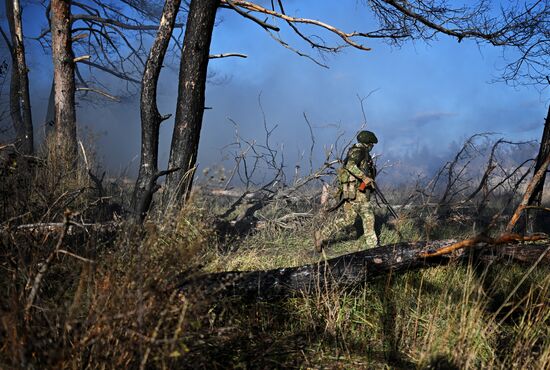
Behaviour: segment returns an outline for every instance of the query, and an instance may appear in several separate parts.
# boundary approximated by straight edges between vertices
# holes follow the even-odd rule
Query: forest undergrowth
[[[220,241],[214,226],[220,200],[206,191],[196,191],[186,207],[172,215],[152,216],[140,227],[124,221],[125,184],[96,175],[88,163],[69,170],[52,169],[46,160],[31,164],[23,172],[5,167],[1,193],[2,209],[0,251],[0,368],[141,368],[321,368],[542,369],[550,367],[550,267],[543,264],[532,266],[509,261],[489,262],[456,260],[447,265],[389,275],[355,286],[338,286],[316,289],[313,294],[268,301],[250,301],[234,298],[218,299],[214,290],[191,296],[177,289],[182,280],[208,272],[267,269],[321,262],[325,259],[363,249],[359,242],[352,240],[332,245],[321,256],[313,251],[312,232],[322,222],[330,222],[314,203],[303,202],[298,208],[275,202],[261,211],[261,221],[253,232]],[[382,207],[376,211],[381,245],[398,242],[452,238],[459,240],[473,235],[475,229],[467,212],[451,217],[424,217],[419,211],[403,212],[400,220],[390,220]],[[289,212],[307,211],[313,215],[284,224],[273,220]],[[108,225],[95,228],[92,224]]]

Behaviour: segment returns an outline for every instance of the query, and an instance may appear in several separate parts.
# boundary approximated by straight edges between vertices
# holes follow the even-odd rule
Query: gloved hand
[[[365,192],[367,188],[374,188],[374,184],[373,179],[369,177],[365,177],[359,186],[358,189],[360,192]]]

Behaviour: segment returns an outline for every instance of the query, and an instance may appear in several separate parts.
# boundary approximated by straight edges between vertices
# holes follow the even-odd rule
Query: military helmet
[[[376,136],[373,132],[365,130],[359,132],[357,136],[357,140],[359,143],[370,144],[374,144],[378,143],[378,140]]]

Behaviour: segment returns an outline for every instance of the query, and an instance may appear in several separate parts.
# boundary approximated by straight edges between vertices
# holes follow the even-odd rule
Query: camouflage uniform
[[[378,240],[374,227],[375,223],[374,210],[370,201],[372,188],[368,186],[363,192],[358,189],[362,181],[366,183],[373,181],[376,175],[376,170],[370,152],[373,145],[377,140],[373,133],[362,131],[358,136],[359,143],[353,145],[349,150],[346,159],[342,168],[338,170],[339,190],[344,203],[340,208],[336,220],[328,224],[315,234],[315,242],[318,252],[328,243],[350,238],[349,234],[353,232],[355,224],[360,218],[364,232],[361,239],[367,249],[378,246]],[[366,139],[360,135],[366,132],[372,134]]]

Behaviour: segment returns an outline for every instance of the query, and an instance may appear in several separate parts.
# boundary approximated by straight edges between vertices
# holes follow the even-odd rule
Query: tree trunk
[[[174,128],[169,161],[169,169],[180,168],[180,170],[167,175],[165,191],[163,196],[164,206],[179,205],[188,194],[192,184],[194,168],[196,161],[204,108],[207,71],[210,44],[215,21],[216,12],[220,0],[193,0],[190,2],[180,66],[178,96]]]
[[[32,118],[30,102],[30,97],[28,75],[28,69],[26,63],[21,16],[20,0],[6,0],[6,13],[8,20],[12,42],[12,72],[10,88],[10,108],[11,116],[16,135],[17,142],[16,147],[23,154],[32,155],[34,151]]]
[[[75,65],[71,39],[71,1],[67,0],[51,0],[51,28],[52,50],[54,73],[54,102],[55,132],[54,136],[55,154],[58,160],[68,168],[72,168],[76,164],[77,152],[76,116],[75,99]]]
[[[180,289],[191,296],[206,294],[212,299],[230,296],[237,296],[247,299],[271,299],[298,294],[307,294],[325,289],[333,285],[350,287],[386,274],[444,264],[456,257],[456,252],[451,250],[441,254],[434,253],[432,257],[427,255],[430,251],[442,249],[450,245],[457,245],[456,241],[441,241],[394,244],[340,256],[332,259],[309,265],[260,271],[238,272],[224,272],[208,274],[188,279],[179,285]],[[486,243],[478,242],[473,244],[476,258],[480,260],[488,259],[492,260],[500,259],[531,263],[538,261],[545,265],[550,264],[550,244],[546,243],[533,245],[516,244],[507,242],[496,247],[488,247]],[[470,253],[463,253],[462,258],[469,258]]]
[[[543,165],[544,160],[550,153],[550,105],[549,105],[539,149],[535,165],[534,172],[535,174]],[[527,233],[533,233],[541,226],[542,216],[540,210],[536,209],[528,209],[525,213],[525,227]],[[528,200],[527,205],[537,207],[541,206],[545,182],[546,170],[542,175],[540,182],[537,185]]]
[[[166,51],[173,31],[176,17],[182,0],[166,0],[163,11],[157,35],[148,57],[142,79],[141,94],[141,115],[142,135],[141,158],[139,172],[132,199],[133,219],[142,221],[150,207],[153,195],[158,187],[156,183],[158,176],[158,158],[159,130],[163,118],[158,111],[157,102],[157,85]]]
[[[542,136],[538,155],[534,170],[534,174],[540,169],[544,161],[550,153],[550,105],[549,105]],[[529,198],[528,205],[540,206],[541,204],[543,192],[545,181],[546,173],[544,173],[540,181],[536,187],[531,197]]]
[[[547,170],[550,165],[550,152],[543,160],[541,167],[535,172],[526,189],[522,199],[514,212],[507,225],[505,231],[509,233],[513,230],[522,213],[528,205],[528,202],[533,193],[535,188],[540,182]]]

